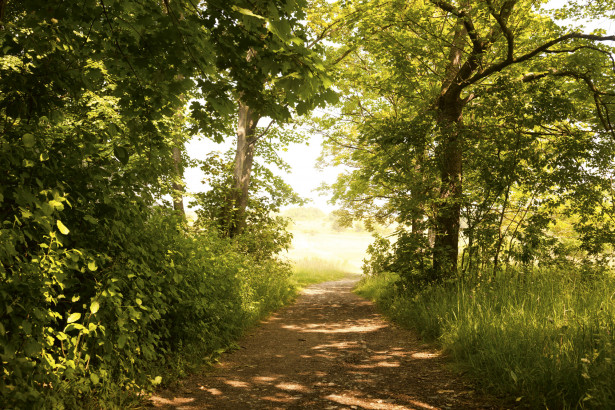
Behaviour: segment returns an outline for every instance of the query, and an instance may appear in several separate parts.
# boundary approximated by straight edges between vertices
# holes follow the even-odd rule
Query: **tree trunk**
[[[435,237],[433,252],[433,279],[442,279],[455,275],[457,271],[458,248],[462,192],[462,138],[460,131],[463,123],[462,114],[465,102],[460,98],[462,87],[458,82],[457,75],[461,66],[464,53],[466,31],[463,25],[463,20],[459,19],[449,54],[449,63],[441,89],[440,95],[436,103],[436,120],[441,134],[439,148],[440,187],[439,200],[436,204]]]
[[[0,0],[0,29],[4,29],[4,19],[7,2],[7,0]]]
[[[459,129],[462,123],[461,119],[462,101],[455,101],[438,108],[441,114],[438,120],[441,126],[442,137],[439,166],[441,183],[439,197],[437,205],[435,227],[435,239],[433,251],[433,263],[434,279],[443,279],[454,275],[457,271],[457,264],[462,192],[462,143]]]
[[[182,166],[181,149],[177,146],[173,146],[172,150],[173,168],[174,166],[175,175],[173,175],[172,190],[172,194],[174,210],[180,212],[184,217],[185,215],[184,205],[183,201],[184,185],[182,182],[183,178]]]
[[[229,237],[233,237],[242,233],[246,225],[246,211],[249,195],[249,189],[256,138],[254,134],[259,117],[252,108],[240,102],[239,107],[237,134],[237,145],[233,181],[233,186],[227,206],[229,210],[227,214],[227,227]]]

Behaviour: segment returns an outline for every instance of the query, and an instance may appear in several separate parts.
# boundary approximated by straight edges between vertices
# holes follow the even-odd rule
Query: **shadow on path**
[[[241,349],[222,356],[221,362],[212,372],[193,376],[183,383],[183,387],[177,391],[162,391],[151,398],[154,407],[185,409],[251,409],[255,408],[272,409],[306,408],[321,409],[449,409],[496,408],[495,400],[479,395],[457,376],[444,369],[445,362],[438,351],[431,350],[420,342],[413,334],[388,323],[375,310],[373,304],[351,293],[355,278],[312,285],[304,291],[295,304],[280,311],[240,340]]]

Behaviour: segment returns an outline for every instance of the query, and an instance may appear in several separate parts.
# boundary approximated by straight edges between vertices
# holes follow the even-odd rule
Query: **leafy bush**
[[[273,260],[258,261],[240,252],[228,241],[206,231],[196,234],[179,229],[176,217],[159,208],[140,226],[133,224],[125,233],[128,240],[117,254],[101,255],[87,263],[80,263],[82,256],[91,253],[84,249],[66,249],[56,243],[54,249],[36,261],[31,260],[12,267],[10,274],[4,273],[1,291],[3,313],[0,331],[1,355],[4,373],[1,384],[3,407],[79,407],[112,401],[118,403],[159,383],[165,367],[173,364],[182,347],[197,346],[205,357],[229,345],[245,327],[288,300],[293,293],[288,281],[290,268]]]
[[[265,219],[258,229],[234,242],[219,237],[218,232],[206,227],[194,232],[160,200],[178,182],[183,164],[176,157],[190,133],[202,128],[217,141],[229,133],[235,98],[229,88],[254,73],[267,74],[247,66],[231,78],[217,72],[218,56],[227,54],[227,45],[205,27],[224,14],[227,40],[234,51],[238,40],[252,50],[265,27],[245,28],[242,11],[229,2],[217,4],[212,15],[180,3],[123,2],[58,2],[43,8],[38,1],[2,2],[0,73],[0,367],[0,408],[57,408],[120,407],[160,382],[170,367],[179,370],[185,350],[206,357],[226,347],[248,324],[291,297],[290,268],[272,256],[289,241],[282,224]],[[192,131],[187,130],[185,101],[196,94],[201,102],[191,104]],[[259,96],[264,83],[259,78],[245,95]],[[234,55],[244,65],[246,49]],[[181,31],[178,26],[171,16],[181,16]]]

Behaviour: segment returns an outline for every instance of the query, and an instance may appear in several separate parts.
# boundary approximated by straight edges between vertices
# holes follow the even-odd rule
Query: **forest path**
[[[151,398],[154,407],[184,409],[388,409],[459,409],[498,408],[497,401],[474,392],[469,384],[446,369],[441,353],[425,345],[412,333],[389,323],[376,311],[372,303],[352,293],[352,289],[357,279],[334,281],[310,286],[301,294],[296,303],[281,310],[244,336],[240,342],[241,349],[223,355],[220,362],[211,372],[194,375],[183,382],[181,388],[160,392]]]

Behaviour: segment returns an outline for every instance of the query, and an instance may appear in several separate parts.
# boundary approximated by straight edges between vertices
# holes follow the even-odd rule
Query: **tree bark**
[[[246,105],[240,101],[238,115],[237,140],[237,145],[234,168],[233,185],[227,206],[229,211],[227,214],[227,228],[229,237],[233,237],[242,233],[246,225],[246,211],[249,195],[249,190],[254,153],[255,144],[257,139],[254,135],[259,118],[252,108]]]
[[[436,212],[435,237],[433,252],[433,265],[434,279],[443,279],[457,273],[458,248],[462,191],[462,156],[463,152],[460,131],[462,120],[461,114],[463,105],[462,101],[455,99],[455,101],[441,102],[438,121],[442,134],[439,163],[441,184]]]
[[[179,212],[185,217],[184,203],[183,202],[184,184],[182,183],[183,177],[182,165],[181,150],[178,146],[173,146],[172,151],[173,166],[175,174],[173,175],[172,190],[172,194],[174,210]]]
[[[8,0],[0,0],[0,29],[4,29],[4,20],[5,12]]]
[[[458,249],[462,191],[462,160],[463,154],[462,137],[460,131],[463,124],[463,109],[465,104],[460,96],[463,89],[457,78],[462,64],[462,58],[464,54],[465,41],[464,37],[467,32],[463,24],[463,19],[459,19],[458,28],[455,32],[449,55],[449,62],[444,80],[441,87],[441,92],[436,104],[436,120],[441,134],[439,144],[439,162],[441,185],[440,184],[439,200],[436,204],[435,237],[433,249],[433,279],[442,279],[455,275],[457,270]]]

